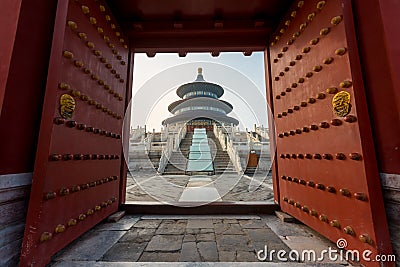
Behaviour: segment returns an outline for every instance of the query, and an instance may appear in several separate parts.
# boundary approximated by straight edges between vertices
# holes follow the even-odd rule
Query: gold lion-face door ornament
[[[342,91],[338,93],[333,97],[332,102],[333,110],[334,114],[340,117],[343,117],[349,114],[351,108],[350,99],[350,95],[349,93],[345,91]]]
[[[74,99],[71,95],[67,94],[62,94],[60,98],[60,115],[65,119],[67,119],[72,118],[75,108],[75,106],[76,104]]]

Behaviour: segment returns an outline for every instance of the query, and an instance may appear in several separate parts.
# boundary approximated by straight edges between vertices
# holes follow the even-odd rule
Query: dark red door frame
[[[134,60],[134,52],[130,49],[128,57],[127,82],[126,90],[125,107],[124,109],[125,111],[122,139],[122,152],[121,171],[120,178],[121,176],[120,186],[119,201],[120,209],[126,200],[126,193],[127,173],[129,172],[128,165],[129,160],[130,124],[131,120],[132,88],[133,82]]]
[[[6,88],[7,80],[9,72],[15,39],[17,30],[21,4],[22,0],[4,0],[1,4],[0,15],[2,22],[0,29],[0,36],[2,36],[2,40],[0,43],[0,57],[2,60],[0,71],[0,114],[1,116],[4,96]]]

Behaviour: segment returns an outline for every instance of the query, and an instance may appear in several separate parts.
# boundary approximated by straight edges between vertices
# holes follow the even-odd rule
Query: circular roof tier
[[[229,103],[225,101],[217,99],[206,97],[195,97],[197,98],[192,98],[179,100],[172,103],[168,106],[168,110],[172,113],[180,109],[192,106],[207,106],[212,107],[219,108],[223,110],[227,113],[231,112],[233,108],[233,106]]]
[[[218,98],[222,96],[224,92],[224,90],[220,85],[208,82],[205,81],[202,74],[202,68],[198,68],[198,74],[196,80],[193,82],[182,85],[178,88],[176,92],[179,97],[183,98],[185,94],[195,91],[203,91],[210,92],[216,94]]]
[[[221,123],[225,123],[237,125],[239,124],[239,121],[236,119],[214,111],[208,110],[191,110],[193,111],[189,111],[183,112],[175,116],[165,119],[162,123],[163,125],[180,122],[187,122],[194,119],[201,119],[199,118],[211,119]]]

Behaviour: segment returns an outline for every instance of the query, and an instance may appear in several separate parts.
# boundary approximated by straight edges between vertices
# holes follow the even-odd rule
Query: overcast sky
[[[254,124],[267,126],[265,91],[264,58],[263,52],[257,52],[250,56],[245,56],[241,53],[223,53],[218,57],[213,57],[208,53],[201,53],[189,54],[185,57],[180,57],[176,54],[157,54],[154,58],[149,58],[144,54],[135,54],[133,85],[132,112],[131,127],[147,125],[149,131],[155,129],[159,132],[162,126],[161,121],[171,116],[167,108],[170,103],[180,99],[176,94],[176,89],[182,84],[194,81],[197,75],[197,67],[203,67],[203,76],[206,81],[219,84],[224,88],[225,92],[221,99],[228,101],[233,105],[233,110],[229,115],[239,120],[240,129],[253,129]]]

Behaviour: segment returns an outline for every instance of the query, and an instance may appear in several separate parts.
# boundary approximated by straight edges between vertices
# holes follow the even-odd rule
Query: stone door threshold
[[[58,262],[55,266],[60,267],[85,267],[89,266],[104,267],[170,267],[215,267],[213,266],[222,267],[230,267],[234,266],[245,267],[261,266],[266,267],[280,267],[283,265],[286,267],[301,267],[310,266],[339,267],[343,267],[347,265],[345,265],[334,263],[319,263],[321,264],[313,263],[295,263],[291,262],[285,263],[261,262],[213,262],[181,262],[183,263],[174,262],[119,262],[83,261],[66,261],[62,262]]]
[[[259,201],[247,202],[225,202],[223,201],[210,203],[194,202],[180,202],[166,203],[168,204],[157,202],[145,202],[141,201],[139,202],[129,201],[122,205],[121,209],[126,211],[127,214],[151,214],[166,215],[170,214],[189,215],[212,215],[219,214],[217,215],[226,214],[274,214],[275,211],[279,210],[279,205],[268,202]]]

